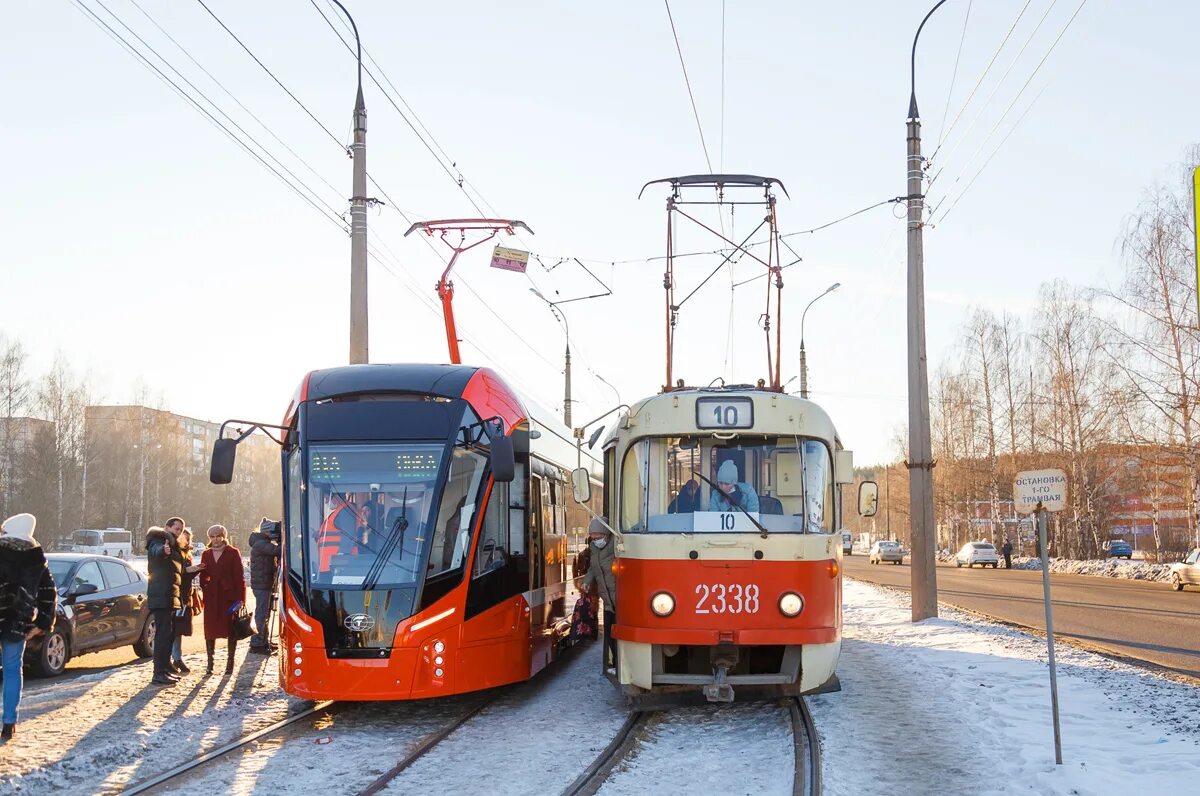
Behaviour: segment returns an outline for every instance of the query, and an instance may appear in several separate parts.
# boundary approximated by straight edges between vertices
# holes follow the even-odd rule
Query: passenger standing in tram
[[[749,484],[739,481],[737,466],[732,460],[727,459],[719,466],[716,480],[720,491],[710,492],[708,511],[729,512],[739,507],[748,512],[759,512],[759,500],[756,492]]]
[[[170,667],[175,673],[186,674],[191,672],[182,659],[182,637],[193,635],[193,617],[200,612],[198,605],[200,604],[199,592],[193,588],[193,582],[203,565],[194,563],[191,531],[185,527],[176,538],[177,546],[183,565],[180,590],[180,600],[181,606],[175,613],[173,624],[173,639],[171,663]]]
[[[146,540],[148,584],[147,591],[147,602],[148,608],[155,621],[155,632],[153,648],[153,676],[151,682],[156,685],[174,685],[179,679],[170,662],[174,641],[174,621],[176,612],[182,607],[181,596],[184,562],[176,537],[184,530],[184,521],[178,517],[171,517],[163,527],[152,526],[147,532]]]
[[[202,556],[201,585],[204,591],[204,630],[207,654],[207,674],[213,673],[216,638],[228,639],[225,675],[233,674],[237,639],[233,629],[233,617],[245,602],[245,582],[241,552],[228,542],[228,532],[224,526],[217,524],[210,527],[207,532],[209,543]]]
[[[616,643],[612,636],[612,629],[617,620],[616,587],[613,565],[615,560],[615,545],[612,541],[611,534],[605,522],[598,518],[594,518],[590,521],[588,529],[591,552],[589,567],[584,579],[583,586],[594,599],[598,598],[603,599],[605,647],[607,652],[605,666],[609,673],[615,674],[616,660]]]
[[[694,478],[690,478],[681,488],[678,494],[671,501],[668,507],[668,514],[687,513],[692,513],[700,510],[700,483]]]
[[[31,514],[23,513],[7,518],[0,527],[0,645],[3,674],[3,710],[0,743],[13,739],[23,683],[23,661],[26,644],[29,640],[52,631],[56,616],[57,591],[42,548],[33,538],[37,519]]]

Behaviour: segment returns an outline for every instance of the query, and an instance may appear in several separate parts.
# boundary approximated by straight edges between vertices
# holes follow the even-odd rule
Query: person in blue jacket
[[[748,484],[737,480],[737,465],[731,460],[726,460],[719,467],[716,480],[720,491],[714,491],[710,493],[708,511],[730,511],[739,506],[747,512],[758,512],[760,507],[758,497],[754,489]]]

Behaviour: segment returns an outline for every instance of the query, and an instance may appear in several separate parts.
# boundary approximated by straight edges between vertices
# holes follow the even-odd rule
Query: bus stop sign
[[[1067,481],[1065,473],[1060,469],[1043,469],[1045,470],[1023,471],[1018,473],[1014,481],[1014,503],[1017,513],[1026,514],[1034,512],[1040,505],[1043,510],[1054,512],[1062,511],[1066,507]]]

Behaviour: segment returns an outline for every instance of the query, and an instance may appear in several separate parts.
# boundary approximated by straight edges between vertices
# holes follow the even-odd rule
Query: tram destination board
[[[748,397],[725,398],[701,397],[696,401],[696,424],[698,429],[748,429],[754,426],[753,400]]]

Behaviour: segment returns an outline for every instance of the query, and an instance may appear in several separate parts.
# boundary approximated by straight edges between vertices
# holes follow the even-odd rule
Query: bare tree
[[[20,340],[11,340],[0,333],[0,413],[3,417],[4,431],[0,446],[0,516],[9,516],[12,506],[11,497],[19,487],[16,475],[20,470],[15,420],[17,416],[28,410],[30,387],[25,371],[27,355]]]

